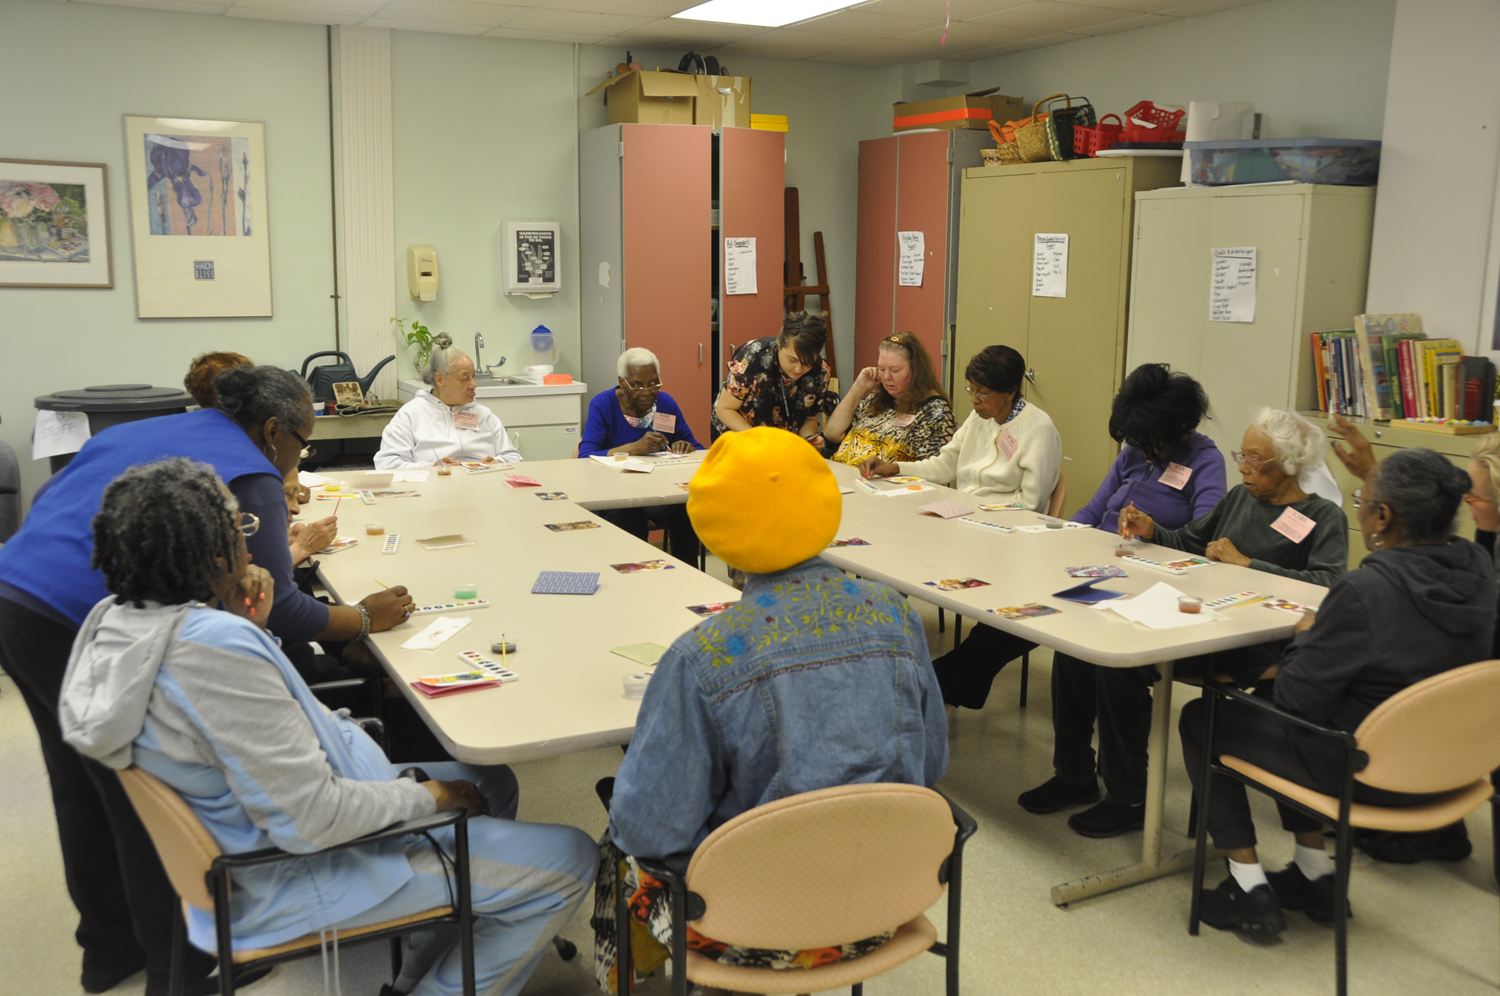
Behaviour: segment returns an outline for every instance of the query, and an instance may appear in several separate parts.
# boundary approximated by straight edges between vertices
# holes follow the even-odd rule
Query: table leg
[[[1157,664],[1161,679],[1153,690],[1152,722],[1148,747],[1148,775],[1141,860],[1136,863],[1055,886],[1051,890],[1051,900],[1059,906],[1186,870],[1193,866],[1194,852],[1192,846],[1165,857],[1162,853],[1163,835],[1162,819],[1164,807],[1167,757],[1170,738],[1171,702],[1174,662],[1168,661]],[[1214,857],[1224,853],[1215,850]]]

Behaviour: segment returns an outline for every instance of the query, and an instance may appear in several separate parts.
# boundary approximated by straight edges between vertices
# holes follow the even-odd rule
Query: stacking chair
[[[1379,705],[1352,734],[1317,724],[1228,686],[1208,681],[1204,686],[1208,701],[1205,747],[1205,771],[1199,773],[1198,794],[1207,813],[1214,773],[1233,778],[1336,827],[1335,911],[1346,914],[1353,827],[1400,832],[1427,832],[1453,823],[1495,796],[1493,781],[1484,777],[1500,766],[1500,724],[1495,724],[1495,703],[1500,700],[1500,659],[1451,669],[1406,688]],[[1218,757],[1214,742],[1217,709],[1220,698],[1232,698],[1342,745],[1346,758],[1339,796],[1325,795],[1228,754]],[[1439,795],[1435,800],[1409,807],[1380,807],[1351,801],[1356,775],[1360,784],[1395,792]],[[1189,933],[1198,934],[1207,839],[1207,819],[1198,821]],[[1335,916],[1336,994],[1347,994],[1347,915]]]
[[[322,938],[315,933],[263,950],[233,950],[228,912],[232,870],[307,857],[272,848],[225,856],[202,823],[176,792],[146,771],[133,766],[118,773],[124,788],[147,830],[182,905],[174,913],[170,992],[175,996],[182,992],[186,938],[185,921],[187,905],[214,913],[221,996],[234,994],[234,972],[229,969],[248,969],[320,954]],[[461,808],[401,823],[317,853],[325,853],[378,841],[427,832],[449,825],[454,827],[455,906],[446,906],[367,926],[339,931],[336,938],[339,944],[354,944],[390,938],[394,976],[399,971],[401,937],[445,922],[458,925],[465,996],[475,995],[467,814]]]
[[[975,821],[938,791],[906,784],[861,784],[823,789],[777,800],[742,814],[719,827],[698,846],[684,877],[659,862],[636,859],[641,870],[669,886],[672,917],[672,993],[687,996],[690,983],[752,993],[805,993],[852,985],[853,996],[861,996],[863,982],[927,950],[946,958],[946,994],[958,995],[962,857],[964,844],[977,828]],[[894,937],[864,957],[800,971],[730,966],[686,949],[686,932],[689,925],[706,936],[735,945],[780,950],[798,950],[839,945],[894,930]],[[946,938],[942,943],[924,912],[943,895],[948,890]],[[625,890],[616,888],[617,938],[630,938]],[[619,944],[617,979],[632,979],[629,943]]]

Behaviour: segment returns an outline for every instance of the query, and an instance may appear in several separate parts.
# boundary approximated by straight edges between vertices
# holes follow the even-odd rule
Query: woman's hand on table
[[[811,436],[802,437],[811,444],[820,454],[826,446],[826,439],[820,432]]]
[[[330,515],[320,520],[302,525],[293,535],[298,545],[309,554],[315,553],[328,547],[337,538],[337,517]]]
[[[672,443],[670,448],[673,453],[683,455],[693,453],[695,449],[694,445],[690,442],[686,440],[679,440]]]
[[[274,601],[274,580],[268,571],[252,564],[248,566],[230,596],[222,600],[223,608],[232,614],[245,618],[264,630]]]
[[[388,630],[404,622],[409,618],[414,603],[404,586],[398,585],[366,597],[361,603],[371,615],[371,632],[380,632]]]
[[[1337,441],[1330,441],[1330,446],[1336,456],[1349,473],[1363,481],[1367,480],[1376,463],[1371,444],[1357,428],[1340,414],[1334,416],[1332,426],[1349,444],[1349,450],[1345,450]]]
[[[644,455],[659,452],[669,448],[669,444],[666,438],[658,431],[649,431],[638,440],[621,448],[626,452],[635,455]]]
[[[433,796],[438,812],[462,809],[471,817],[488,815],[489,811],[488,801],[471,782],[459,780],[442,782],[432,780],[420,783]]]
[[[1310,629],[1314,624],[1316,620],[1316,610],[1309,610],[1304,612],[1294,628],[1294,633],[1299,633]]]
[[[1206,547],[1206,555],[1208,559],[1242,567],[1249,567],[1252,561],[1238,550],[1229,538],[1220,538],[1212,541]]]
[[[899,472],[899,467],[894,463],[882,460],[877,457],[870,457],[859,463],[859,471],[864,478],[875,477],[889,477],[896,476]]]
[[[1119,531],[1125,539],[1132,539],[1137,538],[1150,541],[1154,538],[1155,526],[1154,520],[1147,514],[1137,509],[1132,506],[1120,512]]]
[[[463,461],[450,457],[444,457],[434,462],[434,466],[441,467],[445,466],[452,467],[461,465]]]

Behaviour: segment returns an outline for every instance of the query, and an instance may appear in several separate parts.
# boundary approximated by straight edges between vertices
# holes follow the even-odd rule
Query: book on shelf
[[[1366,414],[1378,420],[1404,416],[1406,405],[1402,395],[1402,377],[1398,346],[1402,340],[1424,338],[1420,316],[1414,313],[1362,314],[1355,317],[1355,329],[1359,344],[1359,357],[1362,367],[1360,380]]]

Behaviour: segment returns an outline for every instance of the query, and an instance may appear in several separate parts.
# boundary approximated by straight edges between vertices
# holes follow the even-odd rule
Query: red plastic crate
[[[1121,135],[1124,130],[1120,117],[1115,114],[1105,114],[1094,129],[1075,125],[1074,132],[1074,150],[1076,154],[1096,157],[1099,152],[1106,150],[1122,139]],[[1121,123],[1111,125],[1105,123],[1110,117]]]
[[[1182,110],[1169,110],[1158,108],[1150,101],[1142,101],[1127,110],[1125,116],[1128,123],[1118,141],[1180,144],[1186,135],[1177,129],[1186,112]],[[1134,121],[1148,122],[1146,125],[1135,124]]]

